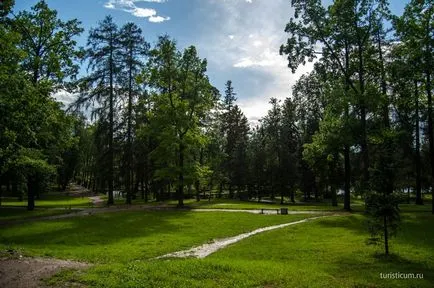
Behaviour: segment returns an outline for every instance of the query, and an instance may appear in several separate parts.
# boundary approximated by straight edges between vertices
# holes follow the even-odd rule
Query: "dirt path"
[[[316,219],[327,217],[337,216],[339,215],[331,215],[327,216],[323,216],[307,218],[299,221],[291,222],[257,229],[253,231],[246,233],[240,234],[236,236],[227,238],[214,240],[212,243],[203,244],[203,245],[186,250],[176,252],[167,254],[156,258],[156,259],[169,258],[185,258],[189,257],[200,258],[204,258],[217,251],[230,245],[257,234],[294,225],[307,222]]]
[[[7,287],[20,288],[28,288],[45,287],[44,283],[40,280],[44,278],[48,278],[59,272],[63,269],[83,269],[89,267],[89,264],[74,261],[43,258],[28,258],[20,256],[16,258],[12,258],[0,259],[0,287],[9,288]]]
[[[101,199],[101,197],[99,196],[91,196],[93,197],[88,197],[91,201],[94,206],[99,207],[104,206],[105,200]]]

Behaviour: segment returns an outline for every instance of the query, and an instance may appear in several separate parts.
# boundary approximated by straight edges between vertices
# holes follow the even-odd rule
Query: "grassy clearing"
[[[431,287],[434,280],[434,218],[430,213],[431,205],[402,204],[403,224],[397,239],[392,239],[391,248],[392,256],[388,259],[378,256],[383,247],[365,246],[367,235],[364,215],[357,213],[352,215],[320,219],[314,221],[260,234],[230,246],[204,259],[180,259],[152,260],[157,256],[202,244],[212,239],[232,236],[262,227],[304,219],[310,215],[256,215],[245,213],[170,211],[151,212],[137,211],[111,213],[51,221],[41,221],[0,228],[0,250],[13,249],[30,256],[45,256],[97,263],[94,267],[86,271],[65,271],[46,281],[56,287],[68,282],[76,282],[91,287],[396,287]],[[254,209],[287,207],[291,210],[318,210],[325,211],[342,210],[341,205],[336,208],[326,203],[283,205],[216,199],[210,202],[187,200],[186,204],[191,207],[225,209]],[[425,279],[413,280],[380,279],[380,273],[423,273]],[[0,208],[0,217],[7,219],[19,219],[27,217],[24,209]],[[61,210],[49,209],[37,209],[28,215],[48,216],[44,213],[65,213]],[[51,208],[67,199],[57,196],[49,199]],[[359,199],[352,202],[354,210],[363,212],[363,202]],[[176,200],[164,203],[176,206]],[[151,205],[162,205],[155,202]]]
[[[23,207],[22,208],[0,207],[0,223],[4,221],[24,220],[31,218],[37,218],[41,217],[59,215],[73,212],[68,209],[36,209],[33,211],[27,211],[27,209]]]
[[[367,235],[364,224],[364,216],[360,215],[326,218],[257,235],[242,241],[218,252],[205,259],[184,259],[136,261],[123,264],[117,263],[99,265],[85,272],[64,272],[51,279],[51,283],[57,285],[61,282],[68,281],[78,282],[93,287],[431,287],[434,280],[434,232],[431,228],[434,222],[434,215],[408,214],[403,214],[403,225],[398,238],[392,240],[392,256],[387,259],[379,255],[381,247],[365,245]],[[423,273],[424,278],[411,280],[381,279],[379,274],[392,272],[411,273]]]
[[[38,208],[80,208],[91,207],[91,200],[87,197],[73,197],[65,195],[51,194],[48,194],[41,196],[42,198],[38,200],[37,198],[35,201],[35,206]],[[2,201],[2,206],[5,207],[11,206],[16,207],[27,207],[27,199],[22,200],[24,201],[19,201],[15,198],[3,198]]]
[[[294,221],[306,218],[306,215],[251,215],[247,213],[202,213],[182,211],[166,211],[162,212],[126,212],[110,213],[52,221],[45,221],[29,223],[18,226],[6,227],[0,230],[0,249],[21,249],[28,255],[46,256],[97,263],[127,263],[133,260],[141,260],[151,258],[175,251],[187,249],[214,239],[232,236],[262,227]]]
[[[283,207],[287,207],[290,210],[319,211],[338,211],[343,209],[343,204],[339,204],[338,207],[333,207],[329,202],[308,202],[286,203],[282,205],[281,204],[267,203],[260,203],[252,201],[244,201],[232,199],[211,199],[211,201],[206,200],[197,201],[194,199],[185,199],[184,204],[189,207],[194,208],[219,209],[259,209],[264,208],[275,209]],[[141,199],[133,200],[133,205],[142,205],[157,206],[166,205],[170,207],[176,207],[177,203],[177,200],[172,200],[161,202],[145,202]],[[121,206],[125,204],[125,199],[115,199],[115,204]]]

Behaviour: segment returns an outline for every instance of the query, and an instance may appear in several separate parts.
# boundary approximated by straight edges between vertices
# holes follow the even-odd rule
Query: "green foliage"
[[[63,22],[57,18],[57,12],[49,9],[44,1],[40,1],[31,12],[22,11],[14,18],[0,23],[0,40],[1,46],[0,79],[2,90],[0,98],[0,112],[2,116],[0,123],[0,133],[7,137],[1,137],[0,144],[0,179],[12,184],[14,192],[19,194],[14,196],[22,197],[17,188],[26,182],[29,202],[29,210],[33,209],[34,196],[38,197],[45,189],[54,177],[56,170],[64,166],[64,153],[73,146],[72,129],[73,117],[68,115],[61,109],[61,105],[50,96],[59,86],[65,78],[73,77],[78,67],[74,62],[75,56],[75,42],[73,38],[81,32],[76,20]]]
[[[196,170],[198,162],[193,156],[195,150],[203,148],[207,141],[203,123],[208,113],[215,105],[214,89],[211,85],[206,74],[207,61],[200,59],[194,46],[186,48],[182,53],[177,51],[176,43],[167,36],[162,36],[155,48],[150,52],[149,67],[149,85],[156,91],[151,96],[151,101],[153,105],[151,113],[149,113],[150,131],[157,141],[157,146],[151,155],[158,165],[155,174],[159,180],[166,180],[178,186],[178,193],[179,205],[183,206],[183,191],[184,185],[193,183],[199,174]]]
[[[23,69],[31,74],[31,81],[35,85],[42,80],[50,80],[62,84],[64,78],[75,77],[78,72],[79,66],[75,61],[80,57],[80,53],[76,48],[76,41],[74,38],[83,32],[79,21],[75,19],[64,22],[57,17],[57,11],[50,9],[45,1],[40,1],[29,11],[23,11],[19,13],[13,23],[14,30],[19,32],[22,36],[19,46],[27,55],[22,64]]]
[[[368,241],[369,244],[373,244],[384,243],[385,249],[385,254],[389,255],[389,238],[395,236],[398,230],[400,222],[400,213],[399,204],[401,200],[397,195],[381,193],[371,193],[366,200],[366,211],[369,218],[368,223],[367,221],[369,231],[371,236]]]

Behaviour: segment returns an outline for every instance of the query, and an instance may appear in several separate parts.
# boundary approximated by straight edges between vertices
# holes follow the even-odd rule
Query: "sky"
[[[292,14],[290,0],[76,0],[72,1],[62,0],[47,0],[49,7],[57,10],[60,18],[66,20],[76,18],[81,21],[85,32],[77,39],[80,46],[85,46],[89,29],[96,26],[107,15],[111,15],[120,26],[128,22],[134,22],[141,28],[147,41],[154,45],[159,35],[167,34],[176,40],[180,50],[192,45],[196,45],[200,56],[208,60],[208,74],[212,83],[223,95],[225,82],[231,79],[238,98],[237,102],[249,120],[253,123],[265,115],[269,107],[268,100],[272,97],[282,100],[291,96],[291,88],[302,74],[307,73],[312,69],[312,63],[302,66],[293,74],[287,66],[285,57],[279,55],[279,48],[286,40],[284,29]],[[392,13],[400,16],[408,0],[390,0]],[[38,0],[16,0],[15,11],[30,9]],[[59,93],[56,98],[67,103],[72,101],[72,96],[65,93]]]

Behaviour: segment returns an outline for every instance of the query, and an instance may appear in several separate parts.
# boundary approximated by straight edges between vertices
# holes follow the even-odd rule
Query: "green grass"
[[[332,206],[331,203],[321,202],[319,203],[299,202],[292,204],[293,203],[277,204],[263,203],[242,201],[236,200],[226,200],[217,200],[209,202],[205,201],[197,202],[192,204],[192,207],[202,208],[225,209],[252,209],[271,208],[275,208],[286,207],[290,210],[294,210],[323,211],[332,211],[344,209],[342,204],[335,207]]]
[[[159,212],[125,212],[109,213],[51,221],[44,221],[29,223],[18,226],[6,227],[0,230],[0,249],[22,249],[26,254],[71,259],[97,263],[126,263],[136,260],[148,259],[168,253],[189,248],[193,246],[202,244],[213,239],[231,236],[246,232],[261,227],[288,222],[306,218],[306,215],[253,215],[246,213],[204,213],[181,211],[163,211]]]
[[[59,282],[70,281],[77,282],[92,287],[432,287],[434,278],[434,215],[413,214],[405,213],[403,217],[403,224],[398,238],[392,239],[391,246],[392,255],[388,258],[379,256],[383,247],[364,245],[367,238],[364,215],[343,216],[319,219],[306,223],[260,234],[223,249],[204,259],[184,259],[132,261],[127,263],[115,263],[98,265],[85,272],[63,272],[49,281],[56,286]],[[380,273],[423,273],[424,279],[405,280],[381,279]]]
[[[257,215],[246,213],[199,212],[183,211],[136,211],[109,213],[51,221],[40,221],[11,226],[0,227],[0,250],[13,249],[30,256],[43,256],[77,260],[94,263],[93,267],[85,271],[63,271],[46,282],[56,287],[71,281],[90,287],[396,287],[431,287],[434,280],[434,218],[430,213],[431,203],[421,206],[410,204],[400,204],[403,221],[398,237],[391,240],[391,258],[381,257],[382,246],[366,246],[367,234],[364,215],[356,213],[349,216],[339,216],[314,220],[310,222],[256,235],[219,251],[204,259],[177,259],[155,260],[154,257],[206,243],[212,239],[228,237],[263,227],[303,219],[310,215]],[[287,207],[291,210],[316,210],[325,211],[342,210],[342,205],[335,208],[327,203],[313,203],[289,205],[268,204],[233,200],[196,201],[186,199],[186,205],[196,208],[250,209]],[[379,274],[392,272],[411,273],[423,273],[425,279],[405,280],[381,279]],[[21,209],[0,209],[0,217],[11,219],[24,219],[25,215]],[[57,196],[43,200],[51,202],[52,207],[68,199]],[[65,211],[52,209],[40,209],[32,212],[42,216],[46,213]],[[363,210],[363,202],[359,199],[352,202],[356,211]],[[164,202],[170,206],[175,205],[176,201]],[[150,205],[162,205],[155,202]]]
[[[260,209],[264,208],[275,209],[283,207],[286,207],[290,210],[321,211],[337,211],[343,209],[343,204],[339,203],[338,207],[333,207],[330,202],[301,202],[280,204],[268,203],[260,203],[252,201],[243,201],[231,199],[213,199],[210,201],[203,199],[201,201],[197,201],[194,199],[185,199],[184,204],[189,207],[194,208],[219,209]],[[159,202],[151,201],[153,202],[145,202],[141,199],[133,200],[133,205],[145,205],[154,206],[167,205],[175,208],[177,204],[177,200],[170,200]],[[115,199],[115,205],[125,205],[125,199]]]
[[[65,195],[51,194],[45,194],[47,195],[42,195],[40,200],[36,199],[35,202],[35,206],[41,208],[70,208],[68,207],[75,208],[82,208],[91,206],[91,202],[88,197],[73,197]],[[19,201],[15,198],[3,198],[2,201],[2,206],[27,207],[27,199],[22,200],[24,201]]]
[[[63,210],[53,209],[41,209],[37,208],[36,210],[32,211],[27,211],[27,209],[23,207],[22,208],[0,207],[0,223],[2,222],[19,220],[23,220],[31,218],[37,218],[41,217],[58,215],[68,213],[72,212],[67,209]]]

